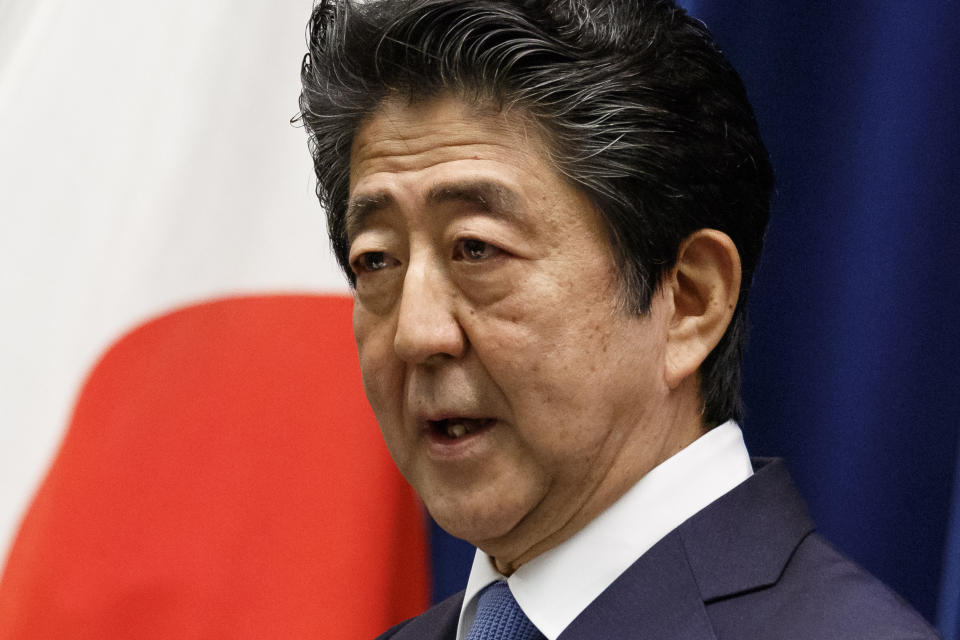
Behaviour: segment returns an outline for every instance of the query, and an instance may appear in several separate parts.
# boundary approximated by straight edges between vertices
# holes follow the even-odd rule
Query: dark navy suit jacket
[[[814,525],[782,461],[754,459],[755,475],[680,525],[642,556],[584,610],[560,636],[560,640],[638,639],[649,640],[905,640],[938,638],[934,630],[900,598],[861,568],[844,558],[814,531]],[[462,591],[419,616],[390,629],[379,638],[397,640],[454,640],[463,596]]]

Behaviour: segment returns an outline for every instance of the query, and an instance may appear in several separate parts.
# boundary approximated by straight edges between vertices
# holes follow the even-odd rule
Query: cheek
[[[620,389],[625,385],[623,368],[617,364],[630,347],[617,343],[609,329],[610,313],[577,309],[576,315],[569,315],[561,310],[545,311],[546,307],[539,307],[538,311],[518,318],[516,322],[501,320],[485,328],[489,330],[476,340],[475,347],[489,374],[507,400],[521,438],[551,461],[571,463],[578,458],[589,458],[602,443],[606,435],[598,431],[598,425],[611,424],[624,401],[621,395],[608,393],[609,389]]]
[[[386,321],[355,307],[353,324],[364,390],[382,428],[397,423],[401,418],[400,414],[403,390],[403,368],[393,349],[393,335]]]
[[[381,358],[365,357],[362,348],[360,361],[364,391],[375,416],[387,450],[402,474],[406,475],[412,451],[410,444],[405,436],[402,399],[404,391],[402,372],[389,365],[385,365]]]
[[[538,397],[557,393],[566,394],[568,385],[580,389],[591,386],[591,376],[600,373],[604,363],[611,356],[610,333],[603,323],[609,321],[609,315],[576,308],[574,303],[562,305],[530,305],[524,311],[505,315],[475,331],[474,347],[495,378],[501,379],[507,390],[520,387],[537,392]],[[543,397],[542,402],[564,399]]]
[[[602,351],[604,347],[585,339],[582,332],[552,321],[533,322],[501,320],[474,330],[473,348],[490,377],[508,403],[512,414],[527,437],[548,443],[555,432],[565,438],[578,437],[577,428],[592,408],[591,403],[596,399],[596,377],[589,372],[599,366],[592,356],[594,351]]]

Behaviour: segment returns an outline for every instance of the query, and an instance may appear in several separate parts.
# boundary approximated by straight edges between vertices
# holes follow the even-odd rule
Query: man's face
[[[352,149],[348,229],[351,264],[356,274],[354,325],[364,385],[393,459],[442,527],[508,562],[537,554],[575,532],[674,449],[664,398],[670,393],[663,377],[667,305],[659,294],[648,317],[631,316],[618,306],[617,268],[601,217],[586,197],[561,177],[548,161],[537,132],[512,114],[485,115],[450,96],[419,103],[387,100],[359,130]]]

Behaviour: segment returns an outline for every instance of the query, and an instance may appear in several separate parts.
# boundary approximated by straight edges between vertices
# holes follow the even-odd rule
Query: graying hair
[[[621,287],[629,313],[646,314],[654,291],[675,262],[681,240],[700,228],[716,228],[730,235],[740,252],[743,274],[740,299],[732,321],[720,343],[701,366],[700,379],[705,423],[713,425],[730,418],[741,419],[740,383],[748,288],[760,253],[774,179],[742,82],[715,45],[706,28],[668,0],[374,0],[360,4],[346,0],[319,0],[308,26],[309,52],[303,60],[299,119],[306,125],[317,178],[317,195],[326,209],[333,250],[352,283],[344,218],[348,198],[350,149],[356,129],[386,97],[407,95],[411,101],[451,92],[470,102],[514,111],[540,127],[556,168],[591,198],[605,220],[620,271]]]

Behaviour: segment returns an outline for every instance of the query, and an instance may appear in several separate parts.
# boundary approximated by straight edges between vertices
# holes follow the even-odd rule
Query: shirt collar
[[[752,475],[752,468],[739,426],[732,420],[711,430],[649,472],[613,504],[572,537],[523,565],[506,580],[521,609],[548,640],[555,640],[574,619],[623,572],[663,537],[693,515]],[[494,581],[506,579],[495,568],[491,559],[478,548],[466,588],[458,626],[457,640],[464,640],[475,615],[478,593]]]

